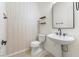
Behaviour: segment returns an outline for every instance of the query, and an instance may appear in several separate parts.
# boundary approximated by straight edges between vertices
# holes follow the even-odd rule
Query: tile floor
[[[16,55],[12,56],[13,57],[34,57],[32,56],[31,55],[31,49],[29,50]],[[41,54],[40,52],[36,57],[55,57],[53,55],[45,50],[43,50]]]

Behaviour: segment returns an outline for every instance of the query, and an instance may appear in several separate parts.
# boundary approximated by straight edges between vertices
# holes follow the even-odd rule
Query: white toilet
[[[32,56],[35,56],[39,54],[43,49],[43,44],[45,41],[45,34],[39,34],[38,37],[38,41],[33,41],[32,40],[31,45],[32,53],[31,51]]]

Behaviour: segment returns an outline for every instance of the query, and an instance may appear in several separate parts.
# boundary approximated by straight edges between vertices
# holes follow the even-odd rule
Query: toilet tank
[[[38,35],[38,39],[40,42],[44,42],[45,40],[45,34],[40,34]]]

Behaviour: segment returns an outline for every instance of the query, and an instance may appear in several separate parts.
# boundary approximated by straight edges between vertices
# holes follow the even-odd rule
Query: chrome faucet
[[[62,33],[61,28],[58,28],[59,33],[57,34],[62,35]]]

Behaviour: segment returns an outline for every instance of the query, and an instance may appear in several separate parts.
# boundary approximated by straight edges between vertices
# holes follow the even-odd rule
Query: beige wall
[[[43,3],[38,3],[39,13],[40,11],[40,16],[46,16],[46,24],[44,25],[40,25],[40,33],[48,34],[53,32],[52,27],[52,7],[53,3],[49,2],[41,2]],[[61,50],[60,45],[57,44],[53,42],[52,43],[50,39],[47,39],[44,45],[44,48],[52,54],[57,57],[61,56]]]
[[[76,39],[75,42],[68,46],[69,49],[67,53],[64,54],[65,56],[76,57],[76,56],[79,57],[79,11],[76,11],[75,9],[75,28],[73,29],[65,29],[61,30],[64,32],[62,33],[68,33],[66,34],[72,36]],[[41,29],[41,33],[52,33],[57,32],[57,29],[53,29],[52,26],[52,3],[48,2],[50,3],[38,3],[39,7],[40,12],[39,10],[41,16],[42,15],[43,15],[47,17],[46,19],[47,23],[46,25],[42,26],[41,27],[40,31]],[[75,5],[75,7],[76,7],[76,6]]]
[[[36,26],[37,22],[38,15],[36,4],[37,3],[17,3],[13,2],[15,3],[6,3],[6,6],[8,18],[8,38],[7,42],[8,40],[7,47],[7,53],[10,54],[14,52],[16,52],[20,50],[26,49],[30,47],[31,40],[32,40],[36,39],[37,33],[37,24]],[[35,16],[36,14],[37,16]]]

